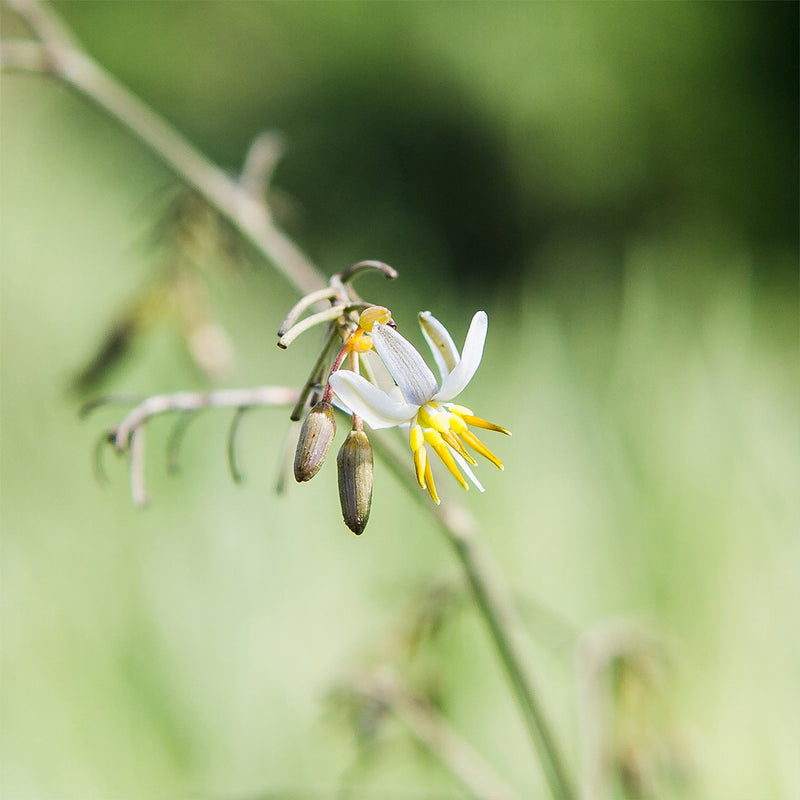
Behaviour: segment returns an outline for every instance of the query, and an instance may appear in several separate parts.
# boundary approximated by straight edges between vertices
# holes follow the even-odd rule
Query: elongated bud
[[[366,434],[359,430],[353,430],[349,434],[337,457],[339,493],[342,513],[345,523],[350,530],[359,535],[364,531],[370,514],[373,480],[373,464],[372,449]]]
[[[294,466],[294,476],[298,482],[305,482],[314,477],[321,467],[326,458],[335,434],[336,427],[333,407],[331,403],[323,400],[315,405],[308,414],[302,426],[295,455]]]

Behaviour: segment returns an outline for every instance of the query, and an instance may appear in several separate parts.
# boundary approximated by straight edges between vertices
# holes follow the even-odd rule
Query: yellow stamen
[[[450,415],[450,425],[452,429],[455,433],[459,435],[463,435],[464,431],[469,430],[466,424],[462,418],[454,413]]]
[[[501,470],[505,469],[502,462],[471,432],[471,431],[467,430],[461,433],[461,435],[466,443],[474,450],[489,460]]]
[[[409,435],[409,441],[411,449],[415,452],[424,446],[424,438],[423,431],[420,425],[414,425],[410,428]]]
[[[440,502],[435,486],[430,465],[430,461],[428,459],[425,466],[425,486],[434,502],[439,506]]]
[[[424,434],[426,442],[429,443],[440,458],[464,489],[468,489],[467,483],[461,474],[455,461],[447,446],[439,433],[432,430],[426,430]]]
[[[474,458],[465,448],[463,444],[456,434],[452,430],[448,430],[441,433],[443,440],[454,450],[471,465],[477,465],[477,462]]]
[[[374,306],[363,311],[359,318],[359,326],[366,331],[370,332],[376,322],[383,324],[388,323],[391,318],[391,312],[386,307]]]
[[[413,453],[416,475],[420,488],[425,488],[425,482],[424,477],[427,460],[427,452],[424,445],[424,437],[422,429],[419,425],[414,425],[410,428],[409,437],[409,442]]]
[[[477,427],[502,433],[506,435],[511,435],[510,431],[500,426],[469,414],[458,414],[467,424]]]
[[[414,461],[416,474],[419,486],[424,489],[425,487],[425,474],[428,467],[427,451],[424,445],[414,451]]]

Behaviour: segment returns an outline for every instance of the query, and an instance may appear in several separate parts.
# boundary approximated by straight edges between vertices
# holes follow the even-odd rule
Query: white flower
[[[441,376],[439,383],[418,351],[391,326],[377,322],[372,327],[371,336],[374,347],[397,385],[388,393],[351,370],[337,370],[330,378],[330,384],[341,404],[360,417],[373,429],[408,425],[410,446],[413,452],[416,474],[420,487],[428,490],[435,502],[439,502],[425,445],[430,445],[463,487],[468,488],[459,467],[481,491],[485,491],[468,466],[477,463],[465,446],[484,456],[502,470],[503,464],[469,429],[468,425],[510,434],[505,429],[474,416],[471,410],[451,402],[469,384],[481,361],[488,324],[486,312],[478,311],[472,319],[461,355],[444,326],[428,312],[419,313],[420,324]]]

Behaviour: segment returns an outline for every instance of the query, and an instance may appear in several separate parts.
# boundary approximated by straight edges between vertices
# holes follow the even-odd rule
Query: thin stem
[[[540,758],[552,795],[559,800],[576,800],[577,796],[567,772],[561,752],[535,690],[523,667],[524,661],[520,640],[522,627],[503,582],[476,532],[475,522],[464,508],[447,503],[431,508],[427,495],[420,491],[412,471],[401,466],[406,463],[384,439],[372,442],[374,449],[415,498],[434,513],[440,529],[459,560],[512,688],[533,745]]]
[[[244,414],[251,408],[248,406],[240,406],[235,411],[229,427],[228,437],[227,454],[229,467],[233,481],[238,484],[242,483],[244,479],[243,475],[238,466],[236,455],[236,443],[239,427]]]
[[[209,160],[183,136],[95,61],[81,50],[63,43],[61,36],[56,40],[43,38],[41,46],[28,42],[5,44],[3,50],[3,67],[50,73],[93,102],[146,144],[177,176],[191,185],[256,247],[290,283],[304,294],[323,287],[327,282],[298,246],[276,225],[262,199],[256,197]],[[51,10],[32,0],[15,0],[15,9],[25,18],[59,19]],[[40,25],[38,31],[42,36],[46,29]]]
[[[331,403],[333,398],[333,389],[330,383],[330,378],[341,366],[344,360],[351,351],[348,344],[349,338],[343,343],[342,347],[335,358],[328,373],[326,384],[321,401]]]
[[[42,42],[56,44],[66,47],[79,47],[79,43],[74,35],[63,23],[57,15],[50,13],[49,9],[39,3],[33,3],[26,0],[7,0],[8,5],[24,18],[31,29]]]
[[[109,482],[108,476],[104,466],[103,456],[110,441],[113,441],[113,431],[105,431],[97,440],[94,448],[92,465],[95,478],[100,486],[106,486]]]
[[[325,376],[327,367],[327,360],[338,338],[336,326],[330,325],[322,348],[305,384],[300,391],[290,416],[290,421],[297,422],[302,416],[307,400],[315,388],[320,388],[322,380]]]
[[[383,262],[375,260],[364,260],[352,265],[338,274],[338,278],[343,284],[347,283],[360,273],[370,270],[376,270],[382,273],[387,280],[395,280],[398,276],[397,271],[389,265]]]
[[[360,358],[358,352],[351,350],[349,358],[349,367],[354,373],[359,374],[359,368]],[[363,421],[361,417],[354,413],[352,415],[352,430],[357,431],[363,431]]]
[[[289,329],[293,327],[304,311],[312,305],[320,301],[335,298],[337,293],[336,289],[330,286],[326,286],[314,292],[307,294],[292,307],[278,330],[278,337],[283,337]]]
[[[178,417],[171,430],[166,444],[167,464],[167,472],[174,474],[180,472],[180,453],[182,444],[185,436],[190,425],[197,417],[196,413],[187,412]]]
[[[296,401],[297,393],[295,389],[284,387],[263,386],[250,389],[221,390],[209,392],[179,392],[171,394],[156,395],[149,397],[129,412],[117,427],[114,436],[114,446],[119,451],[124,451],[130,444],[132,433],[146,422],[152,416],[166,412],[179,411],[183,412],[194,411],[205,408],[237,408],[243,406],[265,406],[288,405]]]
[[[342,316],[346,312],[346,307],[342,305],[337,305],[330,308],[312,315],[294,325],[287,332],[282,335],[277,344],[278,348],[285,349],[302,333],[310,329],[316,325],[326,322],[331,322]]]
[[[499,585],[490,574],[488,562],[480,549],[479,540],[472,532],[460,531],[450,528],[447,537],[462,565],[516,696],[534,746],[541,755],[546,777],[553,796],[562,800],[570,800],[577,796],[570,784],[562,757],[538,697],[528,677],[522,667],[521,653],[506,612],[507,607],[498,595]]]
[[[251,144],[246,155],[239,180],[239,184],[250,194],[257,199],[263,199],[266,195],[273,172],[285,149],[284,137],[278,131],[264,131],[257,136]]]
[[[145,430],[143,425],[138,425],[130,431],[129,439],[130,486],[133,502],[138,508],[146,505],[148,501],[144,473],[144,438]]]
[[[258,406],[290,405],[296,401],[297,391],[288,388],[267,386],[238,390],[222,390],[202,393],[184,392],[152,396],[146,399],[130,411],[108,438],[118,452],[128,451],[131,493],[134,504],[140,507],[148,502],[144,472],[144,438],[146,424],[151,417],[166,412],[181,412],[185,414],[205,408],[235,408],[240,411]],[[231,453],[231,440],[229,436],[229,458]],[[232,468],[236,479],[235,464]]]

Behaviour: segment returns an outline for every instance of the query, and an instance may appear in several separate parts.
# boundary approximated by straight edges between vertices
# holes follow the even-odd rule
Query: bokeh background
[[[599,726],[602,775],[594,784],[601,797],[796,798],[800,789],[800,599],[798,375],[798,5],[794,3],[442,3],[126,2],[57,2],[56,9],[91,54],[223,167],[238,173],[251,140],[264,129],[281,132],[286,146],[268,197],[279,221],[328,274],[364,258],[381,258],[401,271],[395,284],[364,277],[362,293],[392,308],[403,331],[419,344],[415,312],[431,308],[460,343],[474,309],[486,308],[491,322],[484,363],[463,401],[514,432],[513,439],[491,442],[507,465],[503,474],[484,466],[485,495],[438,482],[475,515],[529,627],[532,669],[575,774],[588,774],[587,743]],[[92,479],[94,442],[123,412],[111,407],[79,421],[80,402],[105,392],[147,392],[303,381],[318,343],[314,333],[280,353],[274,331],[296,298],[291,288],[179,185],[154,155],[86,101],[41,76],[2,74],[2,193],[2,795],[10,800],[117,798],[459,798],[465,791],[393,716],[349,697],[349,681],[387,665],[427,698],[523,797],[545,797],[546,790],[490,644],[431,516],[378,464],[371,524],[359,539],[341,525],[332,464],[311,483],[274,493],[287,423],[283,410],[252,411],[239,432],[243,486],[231,482],[224,452],[229,415],[206,411],[187,429],[178,476],[164,468],[171,421],[155,420],[148,435],[149,508],[131,507],[125,462],[107,454],[108,487]],[[8,7],[2,7],[3,36],[30,35]]]

